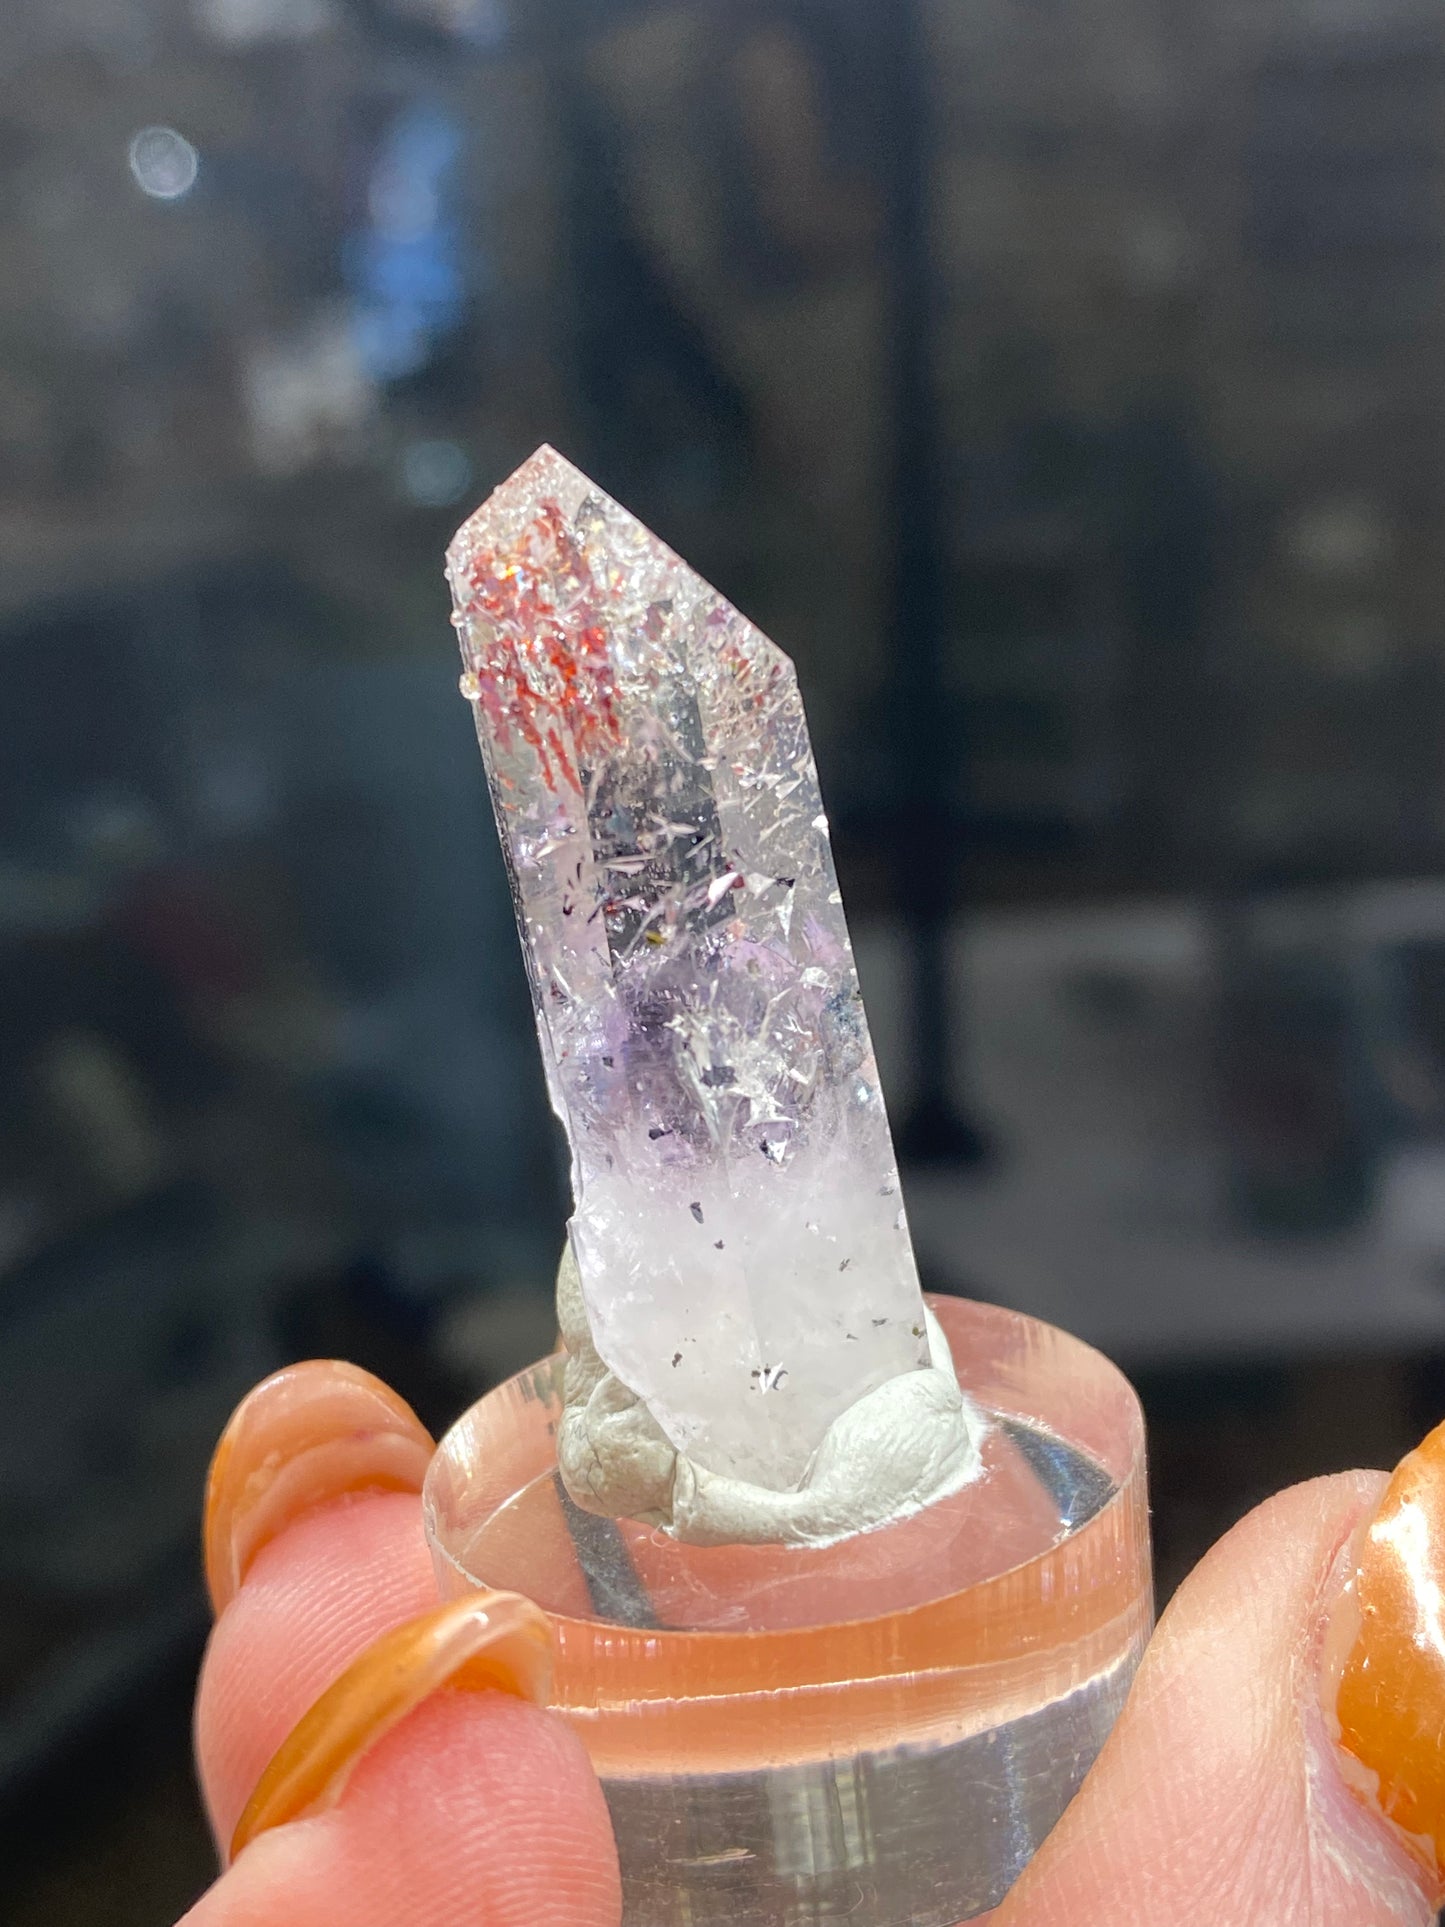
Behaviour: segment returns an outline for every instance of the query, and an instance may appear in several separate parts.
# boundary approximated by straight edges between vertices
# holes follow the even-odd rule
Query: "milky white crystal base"
[[[653,1209],[641,1212],[632,1176],[606,1172],[591,1177],[571,1226],[571,1242],[583,1279],[612,1280],[613,1290],[586,1294],[593,1342],[623,1384],[644,1389],[647,1403],[674,1446],[714,1470],[786,1490],[800,1480],[828,1425],[860,1397],[872,1377],[883,1383],[898,1372],[861,1366],[867,1358],[915,1368],[927,1342],[922,1300],[891,1304],[884,1291],[903,1216],[896,1191],[882,1197],[831,1144],[802,1148],[785,1184],[771,1168],[688,1172],[681,1189],[652,1194]]]
[[[575,1209],[570,1234],[595,1353],[622,1391],[642,1403],[675,1453],[705,1471],[785,1493],[797,1489],[835,1420],[890,1380],[931,1368],[927,1326],[796,677],[787,657],[638,522],[551,449],[539,450],[461,529],[447,557],[465,670],[519,917],[552,1099],[571,1140]]]
[[[851,1404],[830,1426],[793,1490],[782,1491],[738,1477],[713,1473],[674,1446],[651,1412],[603,1363],[592,1340],[575,1260],[569,1248],[559,1268],[556,1293],[559,1325],[568,1354],[564,1383],[565,1406],[557,1431],[557,1462],[569,1494],[587,1510],[656,1524],[687,1545],[786,1544],[824,1547],[851,1535],[894,1523],[962,1490],[981,1473],[985,1420],[959,1386],[947,1339],[930,1309],[923,1313],[933,1363],[927,1368],[895,1376]]]

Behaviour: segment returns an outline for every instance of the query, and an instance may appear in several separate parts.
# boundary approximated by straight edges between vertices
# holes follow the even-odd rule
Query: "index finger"
[[[224,1605],[208,1650],[196,1710],[197,1752],[210,1815],[223,1844],[244,1812],[239,1838],[252,1842],[188,1918],[188,1927],[470,1927],[479,1917],[503,1926],[613,1927],[618,1915],[617,1869],[605,1805],[580,1743],[560,1719],[514,1695],[538,1695],[540,1675],[523,1650],[548,1636],[540,1615],[523,1601],[491,1596],[500,1647],[487,1665],[489,1604],[439,1606],[415,1492],[371,1488],[367,1467],[385,1467],[393,1487],[398,1454],[393,1441],[371,1454],[354,1436],[328,1462],[361,1479],[361,1490],[325,1491],[313,1478],[284,1480],[284,1465],[299,1452],[315,1453],[318,1441],[295,1424],[294,1387],[257,1389],[242,1424],[264,1473],[279,1433],[256,1423],[267,1399],[288,1406],[285,1448],[271,1467],[290,1491],[306,1490],[300,1517],[273,1516],[263,1542],[239,1562],[237,1591]],[[349,1424],[327,1367],[311,1367],[319,1424]],[[361,1401],[368,1425],[377,1402]]]
[[[195,1727],[198,1767],[211,1824],[223,1846],[269,1759],[324,1688],[379,1635],[436,1603],[437,1593],[421,1528],[418,1498],[431,1441],[410,1408],[369,1374],[335,1361],[308,1361],[267,1378],[241,1403],[218,1444],[207,1489],[205,1529],[208,1580],[219,1615],[201,1671]]]

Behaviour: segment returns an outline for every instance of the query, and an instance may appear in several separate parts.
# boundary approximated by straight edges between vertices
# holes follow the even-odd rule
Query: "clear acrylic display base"
[[[625,1927],[955,1927],[996,1907],[1065,1808],[1118,1714],[1153,1623],[1142,1420],[1137,1398],[1116,1367],[1077,1339],[1017,1313],[960,1300],[932,1299],[966,1388],[990,1420],[981,1479],[911,1519],[827,1548],[687,1547],[635,1521],[600,1519],[574,1508],[556,1476],[554,1438],[561,1407],[561,1359],[545,1360],[487,1395],[445,1436],[427,1477],[425,1521],[444,1595],[485,1587],[523,1592],[550,1615],[558,1648],[553,1703],[582,1736],[607,1794],[622,1865]]]

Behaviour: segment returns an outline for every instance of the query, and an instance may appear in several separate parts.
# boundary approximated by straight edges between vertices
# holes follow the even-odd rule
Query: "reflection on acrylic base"
[[[627,1922],[637,1927],[725,1927],[803,1927],[803,1923],[939,1927],[980,1919],[998,1905],[1068,1803],[1122,1707],[1134,1667],[1128,1654],[1109,1671],[1052,1705],[952,1743],[917,1750],[906,1746],[727,1775],[608,1779],[604,1785],[618,1838],[640,1844],[626,1866]]]
[[[444,1593],[485,1585],[527,1593],[550,1614],[558,1643],[554,1704],[584,1738],[609,1800],[623,1871],[626,1927],[950,1927],[994,1908],[1063,1811],[1117,1716],[1153,1623],[1142,1422],[1134,1392],[1104,1357],[1052,1327],[993,1306],[934,1299],[967,1390],[990,1419],[981,1480],[909,1520],[826,1547],[685,1546],[646,1526],[585,1515],[569,1503],[555,1472],[554,1434],[562,1403],[559,1360],[544,1361],[483,1398],[442,1441],[426,1485],[426,1524]]]

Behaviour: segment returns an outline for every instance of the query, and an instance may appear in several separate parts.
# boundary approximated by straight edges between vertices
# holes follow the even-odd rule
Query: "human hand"
[[[316,1361],[275,1375],[244,1401],[219,1447],[207,1499],[207,1569],[218,1614],[197,1697],[196,1740],[203,1790],[217,1839],[240,1850],[182,1927],[617,1927],[620,1906],[616,1862],[603,1798],[576,1736],[534,1701],[544,1691],[546,1622],[527,1602],[492,1594],[439,1607],[417,1499],[432,1442],[401,1400],[357,1368]],[[1221,1927],[1428,1927],[1441,1893],[1432,1842],[1445,1834],[1445,1427],[1395,1473],[1352,1472],[1289,1489],[1252,1513],[1207,1556],[1165,1613],[1118,1725],[1076,1799],[991,1924],[995,1927],[1155,1927],[1167,1920]],[[1372,1787],[1419,1842],[1408,1840],[1358,1788]],[[1352,1754],[1331,1738],[1337,1708]]]

